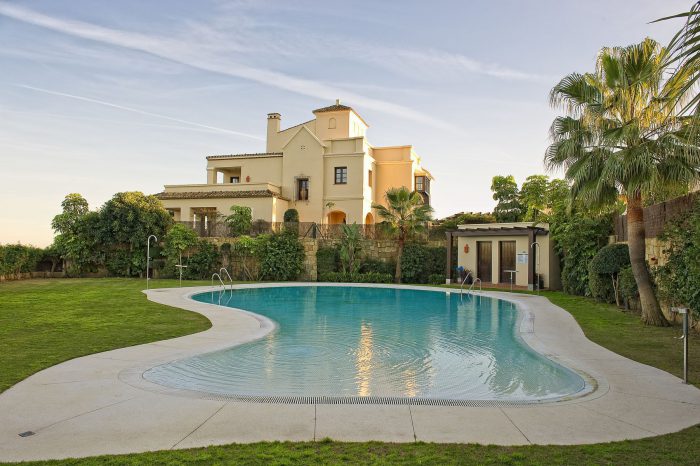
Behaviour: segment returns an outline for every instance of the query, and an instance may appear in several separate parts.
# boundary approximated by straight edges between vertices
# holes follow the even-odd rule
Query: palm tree
[[[431,220],[433,210],[429,205],[424,202],[423,198],[418,192],[412,191],[405,187],[391,188],[385,193],[386,206],[378,204],[373,204],[373,208],[377,210],[378,215],[384,220],[389,227],[397,233],[398,246],[396,267],[395,272],[395,279],[396,283],[400,283],[401,279],[401,259],[406,241],[412,234],[424,228],[427,222]]]
[[[645,259],[645,235],[643,219],[643,204],[649,193],[688,183],[699,175],[700,152],[687,127],[687,120],[679,116],[679,106],[666,105],[662,97],[686,85],[688,74],[677,74],[665,80],[667,50],[649,38],[639,43],[625,47],[603,48],[598,56],[594,73],[567,75],[551,90],[550,99],[552,106],[561,107],[566,114],[555,119],[551,128],[552,143],[546,151],[545,162],[549,168],[564,168],[567,179],[572,182],[572,196],[594,205],[613,202],[621,195],[626,199],[628,236],[631,266],[639,290],[643,323],[661,326],[668,325],[655,296]]]

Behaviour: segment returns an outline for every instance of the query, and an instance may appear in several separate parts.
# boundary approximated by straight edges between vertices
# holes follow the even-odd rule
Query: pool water
[[[269,318],[277,324],[276,329],[260,340],[154,367],[144,374],[147,380],[170,387],[234,396],[265,396],[400,397],[451,400],[545,400],[571,395],[583,389],[586,383],[579,375],[532,350],[520,337],[518,312],[513,303],[493,298],[450,293],[399,288],[324,286],[288,286],[255,288],[194,295],[196,301],[225,305],[253,312]]]

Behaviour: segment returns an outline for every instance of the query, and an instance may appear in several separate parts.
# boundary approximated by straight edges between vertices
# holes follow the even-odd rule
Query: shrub
[[[323,282],[354,283],[392,283],[394,278],[392,274],[371,272],[369,273],[356,273],[352,274],[341,272],[332,272],[330,273],[319,274],[318,281]]]
[[[232,236],[239,236],[249,234],[252,227],[252,211],[250,207],[233,205],[230,209],[231,213],[230,215],[226,217],[225,222],[229,229]]]
[[[42,257],[43,253],[41,249],[30,246],[18,244],[8,244],[6,245],[0,245],[0,275],[13,275],[35,271],[38,264]]]
[[[393,274],[395,273],[396,265],[395,261],[385,261],[374,259],[365,259],[362,264],[359,271],[361,273],[370,273]]]
[[[692,310],[696,318],[700,315],[700,264],[700,201],[696,201],[694,208],[686,214],[679,216],[666,227],[661,237],[668,245],[666,250],[667,260],[665,264],[657,269],[657,277],[660,295],[667,303],[673,306],[685,306]]]
[[[605,244],[612,229],[612,219],[610,214],[596,215],[580,212],[569,212],[564,209],[555,212],[550,219],[551,238],[554,243],[555,251],[561,259],[562,265],[562,287],[566,293],[575,295],[590,296],[588,264],[600,249]]]
[[[402,282],[409,283],[428,283],[430,275],[444,273],[445,265],[446,247],[428,247],[424,245],[416,243],[410,243],[405,246],[402,258],[401,257]]]
[[[589,295],[598,301],[609,303],[615,303],[615,292],[609,277],[597,273],[589,269],[588,281]]]
[[[619,272],[623,269],[630,266],[630,262],[629,249],[626,243],[614,243],[603,247],[593,258],[589,265],[589,280],[591,288],[591,292],[595,298],[608,302],[615,302],[618,306],[620,305],[619,284]],[[606,280],[610,282],[609,286],[602,284]],[[612,301],[610,299],[610,289],[612,289]]]
[[[619,272],[619,292],[625,302],[626,308],[637,309],[638,307],[638,301],[639,295],[637,285],[633,275],[631,267],[626,267]]]
[[[218,271],[221,265],[221,256],[217,247],[213,244],[205,240],[201,240],[197,243],[195,252],[189,256],[186,262],[187,266],[182,276],[192,279],[207,279],[211,278],[212,274]]]
[[[231,246],[231,259],[235,259],[239,262],[241,270],[241,277],[245,280],[258,281],[262,279],[261,262],[263,246],[266,244],[269,238],[266,234],[257,237],[243,236],[239,237]]]
[[[291,281],[296,280],[303,270],[304,252],[304,248],[296,234],[286,230],[281,233],[273,234],[267,237],[261,245],[261,271],[264,279],[271,280]]]
[[[337,272],[339,269],[339,265],[340,261],[338,248],[333,246],[322,246],[318,248],[316,255],[317,263],[317,271],[319,275]]]
[[[444,273],[442,274],[431,274],[428,279],[428,283],[436,285],[443,284],[445,283],[445,278]]]
[[[293,208],[289,209],[284,212],[283,219],[285,223],[298,223],[299,221],[299,214],[297,210]]]

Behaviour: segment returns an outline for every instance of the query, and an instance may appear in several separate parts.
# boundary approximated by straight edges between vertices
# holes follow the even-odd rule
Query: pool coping
[[[120,380],[133,386],[146,390],[193,398],[261,403],[318,404],[414,405],[433,406],[506,407],[513,407],[567,402],[588,396],[600,396],[594,392],[607,389],[607,383],[603,377],[595,377],[583,370],[570,366],[571,362],[561,360],[549,348],[537,344],[534,330],[535,314],[512,296],[496,296],[487,290],[486,292],[464,293],[467,299],[483,296],[507,301],[515,306],[518,315],[515,326],[516,335],[533,351],[581,377],[584,385],[580,390],[570,394],[536,400],[504,399],[460,399],[425,397],[375,396],[276,395],[268,395],[224,394],[202,390],[177,388],[149,380],[144,374],[149,370],[158,366],[189,358],[192,354],[157,363],[147,362],[122,371],[119,375]],[[205,303],[194,300],[193,296],[205,293],[227,293],[236,289],[294,287],[337,287],[403,289],[450,294],[460,294],[449,288],[414,285],[347,283],[342,284],[325,282],[313,283],[272,283],[246,284],[206,287],[202,290],[186,292],[182,297],[187,301],[209,305],[250,316],[260,322],[260,331],[250,335],[250,338],[221,348],[197,351],[196,355],[220,351],[264,338],[277,328],[276,322],[258,313],[226,305]],[[527,315],[532,318],[526,321]]]
[[[489,296],[514,302],[535,314],[533,333],[522,336],[533,349],[568,367],[590,374],[598,389],[586,395],[566,400],[519,406],[462,406],[294,404],[275,404],[195,397],[172,392],[156,384],[146,387],[138,379],[144,367],[238,344],[270,331],[269,324],[250,315],[187,299],[188,295],[212,289],[209,287],[150,290],[145,292],[149,300],[199,313],[213,322],[208,330],[187,336],[85,356],[42,370],[0,394],[0,461],[55,459],[258,441],[312,441],[327,438],[343,441],[363,441],[469,443],[512,445],[541,444],[582,444],[641,438],[673,432],[700,423],[700,390],[665,372],[622,357],[588,340],[572,315],[540,296],[502,292],[483,292]],[[264,286],[358,286],[345,284],[268,283]],[[400,285],[400,287],[455,292],[446,288]],[[247,283],[238,288],[255,286]]]

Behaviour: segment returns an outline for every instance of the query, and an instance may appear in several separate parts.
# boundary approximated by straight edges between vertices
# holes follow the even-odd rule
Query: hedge
[[[430,275],[444,274],[446,261],[446,247],[431,247],[418,243],[410,243],[405,246],[401,260],[401,275],[403,283],[430,283]]]
[[[334,272],[330,273],[318,274],[318,281],[323,282],[355,283],[392,283],[394,278],[392,274],[371,272],[369,273],[359,273],[351,274],[340,272]]]

